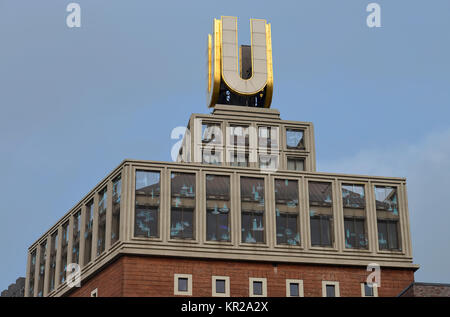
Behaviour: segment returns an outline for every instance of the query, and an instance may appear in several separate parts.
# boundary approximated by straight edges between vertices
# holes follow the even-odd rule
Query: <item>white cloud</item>
[[[450,283],[450,217],[450,207],[448,202],[450,197],[450,129],[444,131],[432,133],[423,138],[419,138],[415,144],[403,145],[393,148],[364,149],[354,156],[342,158],[331,161],[318,161],[319,171],[369,175],[407,177],[409,206],[414,262],[422,266],[416,273],[416,281]]]

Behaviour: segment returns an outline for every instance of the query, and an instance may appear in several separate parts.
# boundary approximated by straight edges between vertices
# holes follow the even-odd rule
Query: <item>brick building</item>
[[[280,119],[279,110],[270,108],[273,88],[272,57],[270,25],[263,20],[251,20],[252,44],[238,50],[236,41],[237,25],[234,17],[223,17],[214,21],[214,31],[208,41],[208,105],[212,110],[210,114],[192,114],[176,162],[125,160],[84,197],[29,248],[25,296],[351,296],[396,296],[414,281],[414,273],[419,266],[413,263],[405,178],[366,176],[317,172],[313,123]],[[366,279],[373,271],[367,267],[380,267],[380,278],[374,287]],[[81,275],[81,288],[69,286],[78,267]]]
[[[404,290],[397,296],[401,297],[450,297],[450,284],[436,283],[431,283],[413,282]]]
[[[20,277],[18,278],[17,278],[15,283],[9,285],[8,288],[1,292],[1,297],[24,297],[25,283],[25,279],[24,277]]]

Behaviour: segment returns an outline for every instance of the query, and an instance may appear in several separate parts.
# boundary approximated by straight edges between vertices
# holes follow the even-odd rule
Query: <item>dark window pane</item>
[[[277,237],[277,244],[281,244],[300,245],[300,235],[298,221],[299,209],[298,186],[298,182],[295,180],[281,180],[277,179],[275,182],[276,217]]]
[[[397,226],[398,222],[394,221],[390,221],[389,223],[388,221],[388,228],[389,244],[389,248],[392,249],[399,249],[398,238]]]
[[[398,234],[398,220],[381,220],[379,219],[377,223],[378,225],[378,231],[379,247],[382,251],[383,249],[390,250],[400,250]]]
[[[105,250],[106,230],[106,219],[107,197],[107,188],[104,188],[103,190],[99,192],[98,197],[99,201],[98,202],[98,224],[97,229],[98,227],[97,244],[97,255],[101,254]]]
[[[120,207],[121,197],[122,183],[121,176],[119,176],[113,180],[112,201],[112,206],[111,229],[111,245],[115,243],[115,242],[119,240],[120,230],[120,211],[121,213]]]
[[[40,254],[38,278],[38,297],[42,297],[43,296],[44,286],[45,275],[46,257],[47,247],[47,243],[45,240],[40,246]]]
[[[229,176],[206,175],[206,195],[207,217],[207,240],[216,241],[230,241],[230,228],[229,223],[230,205],[231,207],[229,191],[230,193],[230,180]]]
[[[332,207],[332,183],[320,182],[309,182],[309,200],[310,206]]]
[[[335,285],[326,285],[326,297],[335,297]]]
[[[264,225],[263,221],[264,221],[262,212],[246,212],[242,211],[242,238],[243,242],[248,243],[264,243]]]
[[[378,235],[379,247],[381,250],[386,249],[388,249],[388,240],[387,225],[386,221],[378,220]]]
[[[332,183],[310,181],[308,184],[309,188],[310,224],[311,222],[311,244],[314,246],[321,246],[328,247],[332,246],[334,241],[333,236],[333,220],[332,197]]]
[[[90,201],[86,206],[85,225],[84,242],[85,240],[84,259],[84,264],[88,264],[91,260],[92,246],[93,214],[93,207],[94,209],[93,201]]]
[[[189,291],[188,290],[188,279],[186,278],[178,278],[178,291],[185,292]]]
[[[297,283],[290,283],[290,296],[299,296],[299,284]]]
[[[69,222],[64,223],[62,228],[61,247],[61,253],[60,270],[59,283],[64,283],[66,278],[67,268],[68,243],[69,237]]]
[[[217,279],[216,282],[216,293],[220,293],[224,294],[225,292],[225,280],[221,280]]]
[[[78,264],[79,264],[79,260],[80,240],[81,218],[81,211],[78,211],[73,217],[73,239],[72,258],[72,262]]]
[[[241,177],[241,200],[242,242],[251,243],[264,243],[265,239],[264,218],[265,205],[264,192],[264,179],[258,178]]]
[[[171,177],[171,238],[182,239],[194,239],[194,223],[195,199],[196,191],[195,174],[171,172]]]
[[[320,246],[327,247],[332,246],[331,233],[332,225],[329,216],[322,216],[314,216],[310,218],[311,228],[311,242],[312,246]]]
[[[146,209],[136,208],[135,213],[135,237],[159,237],[158,230],[158,209],[144,208]]]
[[[56,257],[58,241],[58,234],[57,232],[51,236],[50,257],[50,271],[49,286],[49,290],[50,292],[54,290],[56,277],[55,275],[56,271]]]
[[[361,219],[356,217],[344,217],[345,234],[345,238],[346,248],[367,248],[367,239],[365,231],[365,219]]]
[[[373,287],[370,287],[366,282],[364,285],[365,292],[365,296],[374,296],[373,289]]]
[[[151,171],[136,171],[135,202],[135,237],[144,237],[148,238],[153,237],[159,237],[159,219],[160,197],[160,173]]]
[[[31,254],[30,266],[29,271],[29,286],[28,297],[33,297],[34,295],[34,283],[35,275],[36,257],[36,250],[34,250]]]
[[[259,281],[254,281],[253,284],[253,295],[263,295],[263,282]]]
[[[287,169],[289,170],[300,171],[304,171],[304,159],[288,158],[287,161]]]
[[[321,245],[320,223],[320,218],[318,217],[311,217],[310,221],[311,227],[311,243],[313,246],[320,245]]]
[[[185,208],[176,208],[172,207],[171,218],[171,237],[181,239],[193,239],[193,209]]]

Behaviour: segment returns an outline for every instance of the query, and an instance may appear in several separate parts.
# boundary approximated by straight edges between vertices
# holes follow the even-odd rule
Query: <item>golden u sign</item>
[[[269,108],[271,103],[273,90],[272,47],[271,40],[271,25],[260,19],[250,19],[251,37],[251,46],[242,45],[238,51],[237,28],[237,17],[221,17],[220,21],[214,18],[214,33],[208,35],[208,76],[207,99],[208,107],[213,107],[217,104],[227,104],[231,105],[261,107]]]

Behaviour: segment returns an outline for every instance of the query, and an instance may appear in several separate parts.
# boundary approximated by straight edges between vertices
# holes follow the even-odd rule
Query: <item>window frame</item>
[[[212,297],[230,297],[230,277],[228,276],[212,276]],[[217,293],[216,288],[216,281],[218,280],[224,280],[225,282],[225,292],[223,293]]]
[[[249,297],[267,297],[267,278],[262,278],[250,277],[249,280]],[[254,294],[253,283],[256,282],[262,282],[262,294],[260,295],[256,295]]]
[[[132,182],[131,186],[132,190],[132,197],[131,236],[131,240],[152,241],[157,241],[161,242],[163,240],[162,211],[163,209],[167,208],[165,201],[163,197],[163,189],[166,184],[165,181],[166,174],[164,173],[164,169],[161,169],[153,167],[148,168],[139,166],[139,167],[134,166],[131,171],[131,178]],[[150,172],[154,172],[159,173],[160,177],[160,198],[158,214],[158,237],[137,237],[135,232],[136,212],[136,171]],[[170,200],[168,209],[170,213],[170,211]]]
[[[361,288],[361,297],[378,297],[378,287],[375,282],[372,287],[373,292],[373,296],[367,296],[365,293],[365,288],[366,282],[362,282],[361,284],[360,282]]]
[[[301,178],[291,177],[287,177],[275,176],[270,179],[271,185],[270,189],[273,194],[273,201],[271,205],[273,212],[272,220],[274,225],[274,239],[273,243],[275,248],[288,249],[304,249],[305,238],[304,236],[306,223],[304,217],[304,213],[302,212],[303,204],[303,192],[301,187],[303,183]],[[285,181],[285,180],[297,182],[298,198],[298,213],[291,213],[297,215],[297,228],[299,232],[300,238],[300,243],[297,245],[282,244],[278,244],[276,235],[277,233],[277,226],[276,203],[275,188],[277,180]]]
[[[298,156],[286,155],[286,163],[285,168],[287,171],[296,172],[303,172],[307,171],[306,164],[307,158],[302,156]],[[293,170],[288,168],[289,164],[289,160],[302,160],[303,162],[303,170]]]
[[[235,202],[236,198],[234,196],[235,176],[236,175],[220,171],[207,171],[200,172],[200,177],[202,181],[201,185],[203,193],[205,193],[205,196],[202,203],[201,211],[200,215],[203,227],[203,235],[202,239],[204,244],[217,245],[234,245],[235,241],[236,241],[235,234],[232,229],[235,224],[235,210],[232,209],[236,206]],[[230,183],[229,196],[230,202],[230,210],[228,218],[229,222],[230,234],[230,241],[211,240],[207,240],[207,217],[206,196],[206,178],[208,175],[219,176],[228,176]]]
[[[340,223],[339,219],[337,218],[338,212],[336,196],[336,179],[309,178],[305,177],[302,183],[305,187],[304,191],[306,195],[305,197],[306,209],[306,233],[305,231],[309,250],[329,250],[338,251],[337,228],[338,223]],[[320,246],[312,245],[311,232],[312,234],[311,227],[310,202],[309,195],[309,182],[313,182],[330,183],[332,191],[331,197],[332,201],[331,207],[332,213],[333,223],[331,227],[332,229],[332,234],[329,235],[332,240],[332,246]]]
[[[303,284],[303,280],[299,279],[286,279],[286,297],[304,297],[304,291]],[[290,285],[292,284],[298,284],[298,288],[299,294],[300,295],[296,296],[291,295]]]
[[[406,255],[407,249],[406,251],[407,246],[410,253],[410,244],[408,248],[408,245],[412,239],[408,235],[410,230],[409,226],[404,227],[404,222],[408,223],[409,212],[408,208],[404,204],[405,195],[403,191],[404,191],[404,183],[396,183],[383,182],[377,181],[379,182],[370,182],[370,189],[372,197],[371,202],[371,207],[373,208],[374,218],[374,223],[373,230],[375,230],[373,235],[375,239],[374,244],[376,252],[380,254],[391,254]],[[378,218],[378,211],[376,207],[376,187],[392,187],[396,188],[398,213],[399,213],[398,218],[395,220],[399,223],[397,225],[398,233],[397,233],[399,241],[398,242],[399,249],[381,249],[379,244],[378,225],[378,220],[390,220],[385,218]],[[406,210],[407,216],[405,213]]]
[[[237,187],[238,185],[237,191],[238,195],[236,199],[238,200],[238,207],[237,211],[238,219],[238,237],[239,245],[243,246],[262,247],[269,247],[269,240],[271,239],[270,235],[268,231],[268,219],[267,221],[269,215],[267,213],[270,208],[267,203],[268,191],[268,180],[267,175],[259,175],[242,173],[237,175]],[[263,222],[264,228],[264,242],[257,243],[259,242],[254,243],[244,242],[242,238],[242,209],[241,186],[241,178],[246,178],[263,179],[264,183],[264,198],[265,196],[264,203]]]
[[[340,297],[339,281],[322,281],[322,297],[328,297],[327,294],[326,290],[326,286],[334,286],[335,294],[334,298],[335,297]]]
[[[175,275],[174,273],[174,295],[188,296],[192,296],[192,274],[180,274],[176,273]],[[178,286],[179,286],[178,283],[179,278],[186,278],[187,280],[187,291],[179,291]]]
[[[276,143],[274,145],[279,153],[280,151],[281,153],[280,146],[281,146],[280,142],[280,138],[282,129],[279,125],[269,124],[257,124],[256,127],[256,147],[258,150],[262,149],[266,149],[266,153],[268,151],[267,150],[272,148],[272,140],[276,139]],[[264,138],[271,141],[270,142],[268,141],[266,145],[267,146],[261,146],[260,141],[262,139],[263,139],[260,135],[260,129],[263,128],[271,128],[267,131],[271,131],[268,133],[270,134],[269,138]],[[277,137],[273,139],[273,130],[277,131]]]
[[[196,142],[204,145],[211,144],[217,146],[223,146],[224,142],[224,138],[225,134],[223,133],[223,129],[222,122],[220,121],[215,121],[207,119],[204,119],[200,118],[200,135],[199,142]],[[220,136],[220,140],[216,140],[216,142],[204,140],[203,137],[203,126],[205,125],[218,126],[220,130],[221,135]]]
[[[202,185],[200,181],[200,170],[179,169],[173,168],[167,168],[164,178],[167,178],[167,185],[165,185],[167,189],[166,203],[165,207],[166,207],[168,211],[165,216],[166,218],[166,241],[178,243],[186,243],[199,244],[199,234],[200,230],[199,225],[199,218],[203,215],[202,211],[203,207],[202,203],[200,200],[200,190]],[[195,207],[193,213],[193,218],[192,223],[194,227],[193,230],[192,238],[171,238],[171,232],[172,202],[171,204],[172,196],[172,184],[171,177],[172,173],[181,173],[190,174],[194,175],[195,179]],[[162,221],[160,219],[160,226]],[[161,183],[161,188],[163,187]],[[165,228],[160,228],[160,230]]]
[[[284,126],[284,146],[285,150],[290,151],[304,151],[302,152],[308,151],[309,147],[309,145],[307,141],[307,127],[292,126],[288,125],[289,126]],[[293,130],[302,131],[303,135],[303,148],[293,147],[289,147],[288,144],[287,134],[288,130]]]

